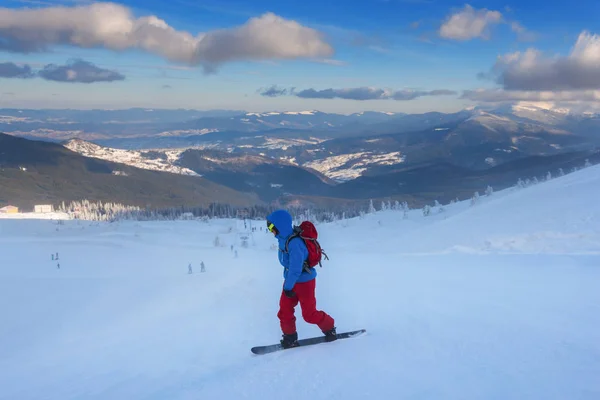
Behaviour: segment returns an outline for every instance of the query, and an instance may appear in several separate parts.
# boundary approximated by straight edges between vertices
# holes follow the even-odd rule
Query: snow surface
[[[256,357],[249,352],[251,346],[278,342],[280,334],[276,315],[282,280],[272,236],[260,231],[250,238],[248,249],[238,246],[244,228],[235,220],[94,223],[87,221],[0,220],[0,316],[0,399],[353,399],[600,399],[600,203],[600,167],[592,167],[526,188],[510,189],[481,197],[473,207],[466,201],[434,209],[426,218],[419,209],[410,211],[404,220],[402,211],[382,211],[359,218],[318,225],[321,242],[331,259],[319,271],[317,286],[318,306],[334,316],[339,331],[367,328],[366,336]],[[319,334],[318,328],[304,323],[298,309],[298,331],[301,338]],[[58,251],[60,267],[50,257]],[[201,260],[206,264],[206,273],[199,273]],[[212,244],[218,234],[222,246]],[[234,243],[239,258],[228,246]],[[191,262],[194,274],[187,274]]]

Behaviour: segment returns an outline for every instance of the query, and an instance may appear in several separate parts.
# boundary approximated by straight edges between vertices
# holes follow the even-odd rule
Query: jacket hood
[[[267,220],[273,223],[279,232],[278,236],[283,238],[287,237],[293,233],[293,229],[292,222],[293,220],[291,215],[285,210],[277,210],[270,214],[267,218]]]

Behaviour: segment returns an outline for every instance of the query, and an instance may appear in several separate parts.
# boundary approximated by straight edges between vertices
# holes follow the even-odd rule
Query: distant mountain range
[[[583,164],[585,157],[595,159],[600,137],[600,116],[593,114],[577,114],[570,111],[522,103],[487,109],[476,108],[448,114],[440,113],[411,114],[368,112],[346,115],[325,113],[317,111],[250,113],[235,111],[151,110],[0,110],[0,128],[15,136],[59,143],[73,156],[79,155],[110,165],[111,173],[126,165],[142,177],[151,170],[163,177],[176,175],[188,182],[212,183],[232,191],[227,194],[258,202],[293,201],[308,204],[339,204],[371,198],[403,198],[419,203],[436,199],[450,199],[484,189],[487,184],[505,186],[516,183],[516,179]],[[35,166],[35,158],[23,150],[31,163]]]

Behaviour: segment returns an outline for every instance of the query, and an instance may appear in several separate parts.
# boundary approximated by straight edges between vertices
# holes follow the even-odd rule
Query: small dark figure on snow
[[[188,274],[192,274],[193,273],[192,268],[191,262],[188,266]]]
[[[267,216],[267,228],[278,240],[279,245],[278,254],[279,263],[285,268],[283,274],[284,280],[283,288],[280,299],[278,315],[283,336],[281,343],[284,348],[288,348],[298,346],[298,338],[295,321],[295,307],[300,303],[303,319],[308,323],[317,325],[325,335],[330,342],[337,339],[334,319],[323,311],[317,310],[316,305],[315,290],[317,273],[315,268],[303,268],[308,256],[308,250],[302,238],[296,236],[287,242],[294,232],[291,215],[286,210],[278,210]]]
[[[205,265],[203,261],[201,263],[201,272],[205,272]]]

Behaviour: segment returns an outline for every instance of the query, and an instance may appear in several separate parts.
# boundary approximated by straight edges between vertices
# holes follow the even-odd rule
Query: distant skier
[[[294,315],[295,307],[300,303],[303,319],[308,323],[317,325],[325,335],[330,342],[337,339],[334,319],[323,311],[317,310],[315,292],[317,271],[313,268],[308,271],[304,269],[304,263],[308,256],[308,249],[301,238],[293,238],[288,244],[288,253],[285,252],[287,240],[293,234],[292,217],[286,210],[278,210],[267,216],[267,228],[278,240],[279,245],[278,256],[279,262],[284,268],[284,282],[280,299],[278,315],[283,336],[281,343],[284,348],[294,347],[298,345],[298,337],[295,323],[296,319]]]
[[[202,273],[205,272],[205,265],[203,261],[201,263],[201,271]]]
[[[192,268],[191,262],[188,266],[188,274],[192,274],[193,273]]]

